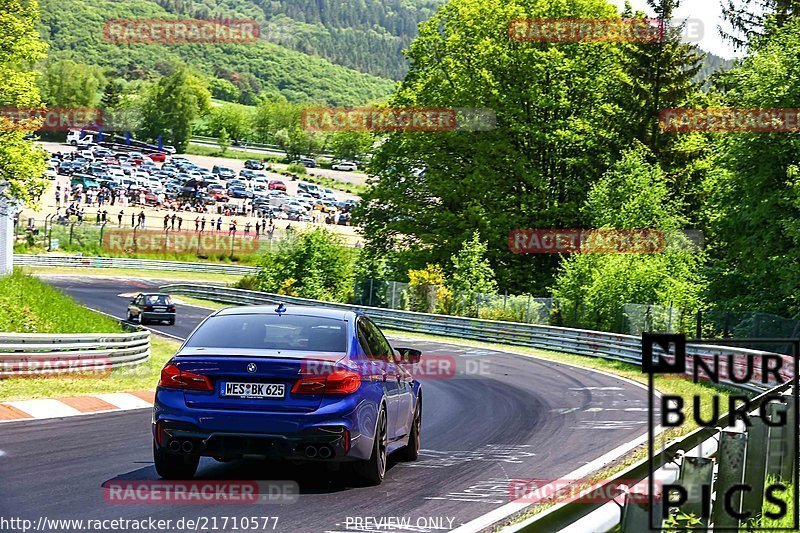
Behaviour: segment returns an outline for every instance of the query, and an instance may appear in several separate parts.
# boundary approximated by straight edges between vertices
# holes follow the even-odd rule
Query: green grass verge
[[[16,378],[0,380],[0,401],[8,401],[43,398],[63,397],[99,393],[107,393],[154,389],[157,385],[161,369],[167,360],[171,358],[180,346],[180,342],[151,335],[151,358],[147,363],[130,368],[113,369],[108,377],[66,377],[60,376],[48,378]]]
[[[795,487],[790,483],[786,483],[773,476],[769,476],[766,482],[766,486],[779,483],[782,483],[787,486],[786,492],[776,492],[775,497],[787,503],[787,512],[785,516],[778,518],[768,518],[764,513],[779,513],[780,509],[773,503],[768,501],[765,496],[761,518],[755,522],[755,527],[758,527],[760,531],[768,531],[791,530],[794,526],[794,513],[793,504]],[[742,527],[742,531],[747,530]]]
[[[213,301],[201,299],[193,297],[182,295],[176,295],[172,298],[178,300],[188,305],[207,308],[214,309],[221,309],[233,306],[230,304],[225,304]]]
[[[81,267],[25,267],[21,270],[27,273],[38,274],[96,276],[119,277],[134,277],[148,279],[160,279],[182,281],[213,281],[231,284],[239,280],[241,276],[236,275],[193,272],[185,272],[162,270],[149,270],[145,271],[129,268],[103,268]]]
[[[300,176],[303,181],[321,186],[326,188],[330,188],[359,196],[362,196],[367,190],[368,186],[363,184],[347,183],[331,178],[325,176],[315,175],[314,176],[306,175],[307,176]]]
[[[0,332],[33,333],[117,333],[125,331],[119,322],[84,308],[54,288],[33,277],[25,275],[22,270],[17,269],[10,275],[0,279]]]

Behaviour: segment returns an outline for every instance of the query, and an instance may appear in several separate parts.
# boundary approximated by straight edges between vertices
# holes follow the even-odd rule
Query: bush
[[[279,242],[275,250],[264,255],[260,263],[261,270],[256,276],[257,289],[267,292],[331,301],[348,302],[352,299],[355,263],[358,255],[357,250],[344,246],[340,236],[322,228],[318,228],[310,232],[299,234],[296,238]]]
[[[286,171],[289,174],[295,173],[298,174],[307,174],[306,167],[300,163],[292,163],[287,166]]]
[[[406,297],[408,309],[412,311],[431,313],[443,313],[450,305],[450,292],[445,285],[445,278],[441,267],[428,264],[424,270],[408,270],[409,285]]]

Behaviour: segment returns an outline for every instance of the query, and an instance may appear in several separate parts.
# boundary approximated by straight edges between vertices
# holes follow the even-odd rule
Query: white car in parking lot
[[[341,161],[333,164],[331,167],[334,170],[349,171],[353,171],[357,170],[357,166],[354,162],[348,161]]]

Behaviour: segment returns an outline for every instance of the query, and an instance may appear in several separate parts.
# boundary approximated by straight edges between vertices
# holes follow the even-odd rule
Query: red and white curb
[[[57,418],[77,416],[100,413],[140,409],[153,407],[154,391],[150,390],[142,390],[123,393],[98,393],[91,395],[50,399],[42,399],[11,401],[0,403],[0,423],[28,420]]]

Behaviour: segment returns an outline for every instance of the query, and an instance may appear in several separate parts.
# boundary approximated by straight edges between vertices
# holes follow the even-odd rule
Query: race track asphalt
[[[393,344],[420,348],[424,354],[455,358],[458,372],[439,379],[423,378],[424,402],[421,457],[417,463],[393,462],[382,486],[353,488],[342,482],[339,475],[313,466],[246,461],[222,463],[203,458],[197,478],[213,480],[295,480],[300,486],[298,503],[279,505],[120,505],[106,502],[100,485],[111,480],[158,480],[151,458],[150,413],[148,409],[48,420],[0,424],[0,516],[32,519],[37,526],[41,516],[50,519],[172,519],[168,531],[180,531],[178,519],[207,517],[206,531],[222,531],[222,519],[228,520],[225,530],[234,531],[232,519],[249,516],[278,517],[274,530],[290,532],[364,531],[443,531],[459,526],[509,502],[510,480],[557,479],[646,432],[647,393],[641,387],[605,374],[498,351],[393,338]],[[158,286],[157,282],[140,279],[67,276],[42,276],[46,280],[89,307],[123,318],[129,297],[119,296]],[[183,339],[210,310],[181,304],[176,325],[152,328]],[[405,517],[411,525],[374,525],[355,527],[356,518]]]

